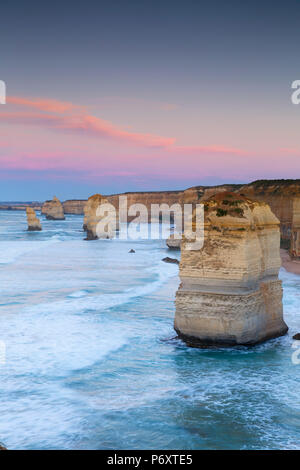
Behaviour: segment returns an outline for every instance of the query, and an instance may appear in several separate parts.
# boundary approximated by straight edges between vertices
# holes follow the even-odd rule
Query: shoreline
[[[280,249],[280,254],[282,263],[282,267],[286,269],[289,272],[298,275],[300,275],[300,260],[292,260],[290,257],[288,250],[284,249]]]

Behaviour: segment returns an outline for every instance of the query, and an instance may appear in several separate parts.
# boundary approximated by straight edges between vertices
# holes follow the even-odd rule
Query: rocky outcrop
[[[112,238],[116,229],[116,211],[112,205],[108,202],[107,198],[99,194],[95,194],[89,198],[84,208],[84,228],[87,233],[86,240],[95,240],[101,238]],[[107,209],[104,214],[99,215],[99,207],[105,205]],[[103,222],[104,216],[107,221],[107,225],[103,228],[99,222]]]
[[[28,229],[26,230],[31,231],[41,231],[42,229],[42,227],[40,221],[37,217],[34,209],[32,208],[27,207],[26,210],[27,219]]]
[[[84,207],[87,202],[87,200],[67,200],[62,203],[64,212],[64,214],[70,214],[79,215],[83,215],[84,213]]]
[[[181,243],[181,239],[177,238],[174,237],[174,234],[173,234],[166,240],[166,244],[169,249],[180,249]]]
[[[164,262],[174,264],[179,264],[179,261],[177,259],[168,257],[166,257],[161,260]]]
[[[42,209],[42,214],[44,214],[48,220],[63,220],[65,219],[63,207],[61,203],[58,198],[55,195],[51,201],[47,201],[43,204]]]
[[[251,345],[286,334],[287,326],[283,320],[282,291],[281,283],[278,279],[278,273],[281,263],[279,251],[280,236],[278,220],[266,204],[229,191],[211,197],[205,203],[204,244],[201,249],[191,250],[190,242],[183,237],[181,248],[180,277],[181,283],[176,298],[175,330],[185,341],[194,346],[227,345]]]

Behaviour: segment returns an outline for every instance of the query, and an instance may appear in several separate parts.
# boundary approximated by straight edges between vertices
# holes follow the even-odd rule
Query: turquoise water
[[[9,448],[22,449],[171,449],[295,449],[300,447],[300,366],[292,363],[293,344],[292,335],[300,330],[300,277],[283,272],[285,319],[291,329],[287,336],[253,348],[204,350],[190,349],[173,337],[174,298],[178,283],[178,266],[164,263],[160,260],[169,254],[163,241],[83,241],[82,218],[78,216],[67,216],[67,220],[57,222],[42,220],[44,232],[26,232],[26,218],[23,212],[0,211],[0,340],[6,343],[6,363],[0,365],[0,438]],[[137,251],[133,255],[127,252],[132,248]]]

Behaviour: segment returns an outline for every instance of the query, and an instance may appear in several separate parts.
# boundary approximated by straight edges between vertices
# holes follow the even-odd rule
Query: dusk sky
[[[55,195],[62,199],[85,198],[96,192],[106,194],[127,191],[184,189],[192,185],[244,182],[265,178],[300,178],[300,107],[291,103],[291,83],[300,78],[300,1],[205,1],[148,0],[44,2],[29,0],[1,3],[0,56],[0,79],[7,83],[7,103],[0,106],[0,200],[45,200]]]

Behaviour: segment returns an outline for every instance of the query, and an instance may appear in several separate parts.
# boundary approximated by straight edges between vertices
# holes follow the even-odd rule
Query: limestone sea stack
[[[218,346],[251,345],[286,334],[288,328],[283,319],[282,294],[281,281],[277,278],[281,263],[280,256],[280,238],[279,221],[266,203],[253,200],[242,195],[230,192],[223,192],[210,197],[204,204],[204,244],[201,249],[191,250],[190,242],[183,237],[181,245],[180,277],[181,283],[176,295],[175,329],[180,337],[193,346]]]
[[[107,198],[99,194],[95,194],[89,198],[84,208],[84,222],[83,227],[87,234],[86,240],[95,240],[99,238],[112,238],[114,232],[116,228],[115,224],[116,220],[116,211],[114,207],[108,202]],[[106,225],[103,230],[101,228],[99,224],[103,219],[105,216],[110,226],[110,228]],[[104,214],[99,214],[99,207],[104,204],[107,209]]]
[[[27,231],[41,231],[42,229],[42,227],[40,221],[37,217],[34,209],[30,207],[27,207],[26,210],[27,219],[28,227]]]
[[[42,214],[44,214],[48,220],[65,220],[65,217],[63,207],[61,203],[58,198],[55,195],[51,201],[46,201],[43,205],[42,210]]]

